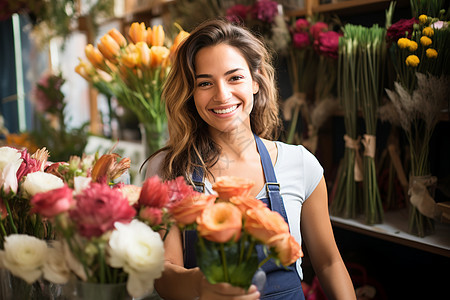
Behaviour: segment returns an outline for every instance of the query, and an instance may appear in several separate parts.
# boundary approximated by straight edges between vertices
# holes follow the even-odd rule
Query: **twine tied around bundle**
[[[355,150],[355,154],[354,175],[354,181],[359,182],[363,181],[363,175],[362,166],[363,164],[361,156],[359,152],[360,145],[361,141],[361,137],[358,136],[356,139],[352,139],[349,135],[344,135],[345,147],[351,149]]]
[[[284,118],[287,122],[291,120],[293,115],[293,111],[298,110],[302,107],[306,105],[307,105],[306,98],[306,94],[302,92],[295,92],[294,94],[285,100],[283,107],[283,114]]]
[[[364,156],[369,156],[367,157],[375,158],[376,144],[376,136],[367,134],[364,134],[363,137],[362,141],[361,141],[364,147]]]
[[[410,201],[413,206],[417,208],[420,213],[430,218],[436,218],[439,214],[439,210],[437,207],[436,203],[430,193],[428,188],[436,185],[437,181],[437,176],[410,176],[408,195],[410,196]]]

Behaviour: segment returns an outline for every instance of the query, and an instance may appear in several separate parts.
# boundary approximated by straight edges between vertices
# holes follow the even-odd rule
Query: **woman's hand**
[[[239,300],[252,300],[260,298],[260,294],[255,285],[250,286],[248,291],[242,288],[233,286],[228,283],[223,283],[213,284],[209,283],[204,276],[201,283],[201,288],[199,300],[204,300],[228,300],[232,299]]]

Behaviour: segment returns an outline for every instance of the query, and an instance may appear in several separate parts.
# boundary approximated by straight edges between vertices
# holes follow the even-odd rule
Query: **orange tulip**
[[[92,76],[95,72],[94,67],[89,63],[80,59],[78,60],[80,60],[79,64],[75,67],[75,72],[82,76],[83,78],[89,82],[92,82]]]
[[[87,59],[91,62],[94,67],[100,67],[104,62],[104,58],[101,52],[91,44],[88,44],[85,48],[85,52]]]
[[[124,47],[127,45],[127,41],[123,35],[117,30],[117,29],[113,28],[109,30],[108,33],[117,43],[120,47]]]
[[[150,48],[151,52],[151,58],[152,56],[151,62],[151,66],[153,67],[157,67],[163,65],[167,59],[169,55],[170,51],[167,47],[163,46],[153,46]]]
[[[154,25],[152,31],[152,36],[151,45],[154,46],[163,46],[164,44],[165,37],[165,33],[162,25]]]
[[[136,22],[132,23],[130,28],[129,31],[129,35],[132,41],[135,43],[142,41],[145,42],[147,41],[147,31],[144,23],[143,22],[141,23]]]
[[[239,209],[233,204],[226,202],[220,202],[213,205],[206,207],[201,215],[197,219],[197,230],[201,236],[210,241],[221,243],[227,242],[233,239],[236,242],[240,237],[242,226],[242,215]]]
[[[177,50],[179,46],[190,34],[187,32],[183,30],[181,30],[175,38],[173,44],[170,49],[172,54],[176,53]]]
[[[149,67],[151,62],[151,53],[150,49],[147,44],[148,43],[142,42],[138,42],[137,44],[136,42],[136,47],[139,53],[139,57],[138,64],[139,67]]]
[[[116,57],[119,55],[120,51],[120,46],[110,35],[106,34],[104,36],[100,38],[100,42],[97,46],[100,51],[103,55],[103,56],[109,60],[115,61]]]
[[[147,41],[146,39],[147,44],[151,46],[152,44],[153,46],[153,32],[151,27],[148,27],[147,30]]]
[[[125,48],[125,52],[121,57],[121,62],[126,66],[129,68],[133,68],[137,65],[138,65],[140,55],[136,45],[132,44],[130,44]]]

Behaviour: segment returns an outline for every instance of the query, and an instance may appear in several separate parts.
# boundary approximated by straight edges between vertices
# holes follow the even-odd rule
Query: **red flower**
[[[75,196],[76,201],[76,207],[69,212],[72,219],[76,224],[78,230],[81,235],[88,238],[101,236],[105,232],[114,228],[114,222],[129,223],[137,212],[129,205],[128,201],[123,195],[121,191],[117,189],[111,189],[107,184],[92,183],[88,188],[84,189],[82,193]]]
[[[25,149],[21,151],[21,153],[22,163],[19,168],[16,174],[17,174],[17,181],[19,182],[22,178],[30,173],[36,172],[40,170],[42,165],[42,162],[36,159],[31,157],[27,150],[28,149]]]
[[[293,37],[293,43],[295,48],[300,49],[306,48],[306,47],[310,45],[310,41],[309,34],[305,32],[301,32],[299,33],[295,33]]]
[[[338,55],[339,41],[340,34],[334,31],[329,31],[325,32],[321,32],[319,35],[318,39],[314,41],[314,44],[315,48],[319,53],[332,58],[337,59]]]
[[[160,208],[164,207],[169,201],[169,189],[167,185],[161,182],[160,178],[158,176],[154,176],[150,178],[147,178],[143,184],[140,194],[138,202],[140,206],[146,206]]]
[[[249,12],[249,7],[246,6],[241,4],[237,4],[227,9],[226,14],[226,19],[232,23],[235,23],[242,24],[245,20],[247,16],[248,10]]]
[[[410,39],[413,31],[413,28],[414,24],[418,23],[419,21],[414,18],[410,18],[412,19],[402,19],[395,23],[391,25],[388,29],[386,33],[386,38],[389,43],[396,43],[400,37],[401,38],[405,37],[409,39]]]
[[[310,24],[306,19],[302,18],[301,18],[297,20],[295,24],[295,31],[299,32],[304,31],[310,26]]]
[[[185,198],[189,195],[193,193],[195,193],[192,187],[192,186],[186,184],[184,178],[180,176],[173,180],[169,181],[166,183],[168,188],[169,202],[169,206],[171,206],[175,204]]]
[[[260,1],[256,1],[250,9],[250,13],[254,19],[269,23],[272,23],[276,15],[278,15],[278,6],[277,2],[269,0],[258,0]]]
[[[31,213],[37,213],[47,218],[51,218],[61,213],[68,211],[74,203],[72,195],[72,191],[66,184],[61,188],[52,190],[42,193],[36,193],[31,200],[32,208]]]
[[[153,207],[145,207],[140,210],[139,215],[140,218],[145,221],[151,226],[155,226],[161,224],[162,222],[163,211],[159,208]]]
[[[318,39],[320,33],[323,32],[328,31],[328,24],[327,24],[323,22],[316,22],[315,24],[310,27],[310,32],[313,37],[314,40]]]

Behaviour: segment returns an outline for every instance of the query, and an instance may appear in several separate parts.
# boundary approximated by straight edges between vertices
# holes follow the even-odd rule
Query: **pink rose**
[[[141,219],[147,222],[150,226],[154,226],[158,225],[162,223],[163,212],[160,208],[152,207],[144,207],[140,210],[139,215],[140,219]]]
[[[263,22],[272,23],[276,15],[278,15],[278,6],[277,2],[269,0],[258,0],[260,1],[256,1],[250,9],[250,13],[254,19],[259,20]]]
[[[76,202],[75,208],[69,212],[71,218],[75,222],[80,235],[88,238],[101,236],[105,232],[114,228],[114,222],[128,223],[132,220],[136,213],[135,209],[130,206],[127,199],[123,195],[121,191],[117,189],[111,189],[107,184],[92,183],[89,187],[83,190],[82,193],[75,196]]]
[[[320,33],[323,32],[328,31],[328,24],[327,24],[323,22],[317,22],[310,27],[310,32],[313,37],[314,41],[315,40],[318,38]]]
[[[190,194],[194,193],[192,186],[186,184],[184,178],[180,176],[173,180],[168,181],[166,182],[168,189],[169,201],[169,205],[172,205],[180,201],[186,197]]]
[[[158,176],[154,176],[146,179],[143,184],[140,194],[138,204],[141,206],[146,206],[160,208],[164,207],[169,201],[169,189],[167,185],[161,182],[160,178]]]
[[[339,41],[341,34],[338,33],[334,31],[328,31],[326,32],[321,32],[319,35],[318,39],[314,41],[314,44],[315,48],[319,53],[332,58],[337,59],[338,55]]]
[[[301,18],[297,20],[295,24],[295,31],[301,32],[302,31],[306,31],[306,30],[310,25],[310,24],[306,19],[302,18]]]
[[[293,43],[295,48],[299,49],[303,49],[310,45],[310,39],[308,33],[304,32],[299,32],[301,33],[295,33],[293,37]]]
[[[37,213],[47,218],[51,218],[61,213],[68,211],[74,203],[72,194],[72,190],[65,184],[62,188],[60,188],[41,193],[38,193],[33,196],[31,200],[32,208],[31,213]]]
[[[240,24],[244,22],[247,16],[248,10],[249,12],[249,7],[246,6],[241,4],[237,4],[227,9],[226,14],[226,19],[232,23],[236,23]]]

